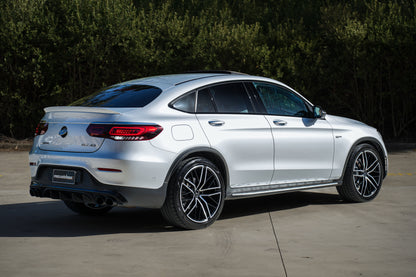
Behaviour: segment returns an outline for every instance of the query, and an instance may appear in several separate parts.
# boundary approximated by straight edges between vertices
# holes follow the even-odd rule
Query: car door
[[[272,179],[272,184],[293,183],[323,182],[329,180],[332,171],[334,147],[334,141],[332,129],[330,125],[325,119],[313,117],[312,106],[307,103],[296,93],[284,87],[273,84],[258,82],[253,82],[254,92],[258,94],[259,101],[263,104],[266,112],[265,116],[271,126],[274,142],[274,166],[275,170]]]
[[[250,98],[243,83],[239,82],[225,83],[203,88],[197,91],[197,104],[196,115],[212,147],[220,152],[223,156],[227,164],[229,173],[230,186],[235,187],[258,186],[269,185],[274,171],[273,160],[273,139],[267,119],[262,115],[256,114]]]

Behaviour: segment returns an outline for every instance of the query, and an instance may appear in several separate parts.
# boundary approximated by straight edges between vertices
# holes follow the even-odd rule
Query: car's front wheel
[[[165,219],[173,225],[179,227],[187,229],[199,229],[204,228],[210,225],[217,219],[221,212],[223,207],[225,194],[225,185],[221,174],[216,165],[207,159],[200,157],[195,157],[184,161],[180,164],[171,179],[169,183],[166,199],[161,211]]]
[[[337,189],[340,195],[344,200],[352,202],[365,202],[374,199],[380,191],[384,174],[382,162],[378,152],[372,145],[366,144],[361,144],[355,148],[348,162],[342,185],[337,187]]]

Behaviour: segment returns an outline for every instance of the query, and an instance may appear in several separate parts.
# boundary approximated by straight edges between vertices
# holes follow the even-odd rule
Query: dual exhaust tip
[[[95,200],[95,203],[99,205],[104,205],[104,204],[108,206],[115,206],[114,201],[110,198],[97,197]]]

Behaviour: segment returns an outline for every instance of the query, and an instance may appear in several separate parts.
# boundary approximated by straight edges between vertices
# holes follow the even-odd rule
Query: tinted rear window
[[[198,91],[197,111],[199,113],[215,113],[215,109],[212,98],[211,93],[210,93],[208,88]]]
[[[219,113],[252,113],[254,110],[250,102],[250,100],[244,87],[242,83],[233,83],[229,84],[216,85],[210,88],[210,92],[213,97]]]
[[[153,86],[143,85],[139,85],[126,84],[122,85],[115,85],[80,99],[69,105],[74,106],[79,106],[102,107],[143,107],[152,102],[155,98],[159,96],[162,91],[161,89]]]
[[[191,93],[184,96],[183,96],[175,101],[172,105],[172,107],[176,109],[181,111],[194,113],[195,111],[195,93]]]

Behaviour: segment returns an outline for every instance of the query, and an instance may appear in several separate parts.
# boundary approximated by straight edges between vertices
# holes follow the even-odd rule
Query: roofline
[[[196,78],[190,79],[177,83],[174,84],[174,86],[180,85],[185,83],[197,80],[207,78],[215,77],[219,76],[217,74],[222,75],[230,75],[234,74],[239,75],[244,75],[249,76],[248,74],[234,71],[224,70],[198,70],[196,71],[188,71],[184,73],[179,73],[182,74],[215,74],[217,75],[214,75],[204,76]]]
[[[174,86],[176,86],[189,82],[202,79],[216,77],[219,75],[207,75],[209,76],[204,76],[196,78],[190,79],[180,82],[174,84]]]
[[[240,72],[227,70],[197,70],[195,71],[188,71],[184,72],[185,74],[190,73],[208,73],[225,74],[235,74],[244,75],[248,75],[248,74]]]

